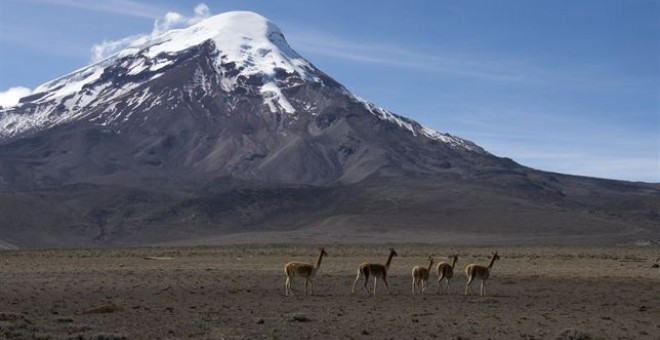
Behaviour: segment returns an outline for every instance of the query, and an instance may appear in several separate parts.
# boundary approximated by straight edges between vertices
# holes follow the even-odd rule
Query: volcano
[[[118,246],[221,242],[241,234],[246,241],[262,235],[286,235],[309,242],[329,238],[336,242],[381,240],[406,241],[477,243],[583,243],[596,244],[658,242],[660,231],[660,185],[624,182],[546,173],[494,155],[468,140],[436,131],[358,97],[293,50],[277,26],[260,15],[249,12],[228,12],[206,19],[190,27],[145,38],[106,59],[42,85],[15,106],[0,110],[0,239],[0,246],[24,248]]]

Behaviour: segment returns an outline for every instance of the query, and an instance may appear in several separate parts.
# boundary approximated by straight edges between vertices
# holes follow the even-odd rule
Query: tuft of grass
[[[72,323],[74,320],[70,317],[59,317],[55,319],[56,322],[61,323]]]
[[[570,328],[562,331],[557,335],[556,339],[559,340],[587,340],[591,339],[591,335],[588,333],[579,329],[577,329]]]
[[[68,323],[64,328],[67,332],[72,333],[83,333],[91,330],[93,329],[89,326],[85,324]]]
[[[302,313],[294,313],[290,315],[289,320],[291,322],[308,322],[312,321],[306,314]]]
[[[25,316],[21,314],[16,313],[2,312],[0,314],[0,321],[16,321],[25,319]]]
[[[110,303],[105,305],[89,309],[82,312],[80,313],[83,314],[100,314],[111,313],[120,311],[124,310],[122,308],[118,306],[113,303]]]
[[[127,340],[128,338],[127,336],[121,333],[112,333],[100,332],[102,333],[98,333],[93,336],[93,339],[100,340]]]

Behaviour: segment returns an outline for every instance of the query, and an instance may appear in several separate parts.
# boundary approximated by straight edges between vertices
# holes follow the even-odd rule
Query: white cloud
[[[186,21],[185,17],[179,13],[173,12],[168,12],[163,19],[157,19],[154,23],[154,27],[152,35],[156,35],[163,32],[173,28],[178,28],[178,26],[185,25]]]
[[[92,62],[96,62],[102,60],[115,53],[126,48],[133,46],[139,45],[144,43],[148,40],[148,36],[142,35],[134,35],[118,40],[104,41],[100,43],[93,45],[91,49],[92,56],[91,57]]]
[[[194,7],[194,16],[188,17],[176,12],[168,12],[162,17],[158,17],[154,22],[154,28],[150,34],[143,34],[135,35],[115,40],[104,41],[91,47],[91,59],[93,63],[104,59],[117,52],[130,47],[142,45],[150,39],[171,29],[184,28],[191,26],[210,16],[210,11],[208,5],[201,3]]]
[[[168,30],[179,28],[184,28],[193,25],[210,16],[210,11],[208,5],[201,3],[194,7],[194,16],[188,17],[176,12],[167,12],[163,18],[156,19],[154,25],[154,29],[151,34],[152,36],[157,35]]]
[[[5,107],[9,107],[14,105],[18,103],[20,99],[31,94],[32,90],[25,87],[19,86],[17,87],[12,87],[5,91],[0,91],[0,106]]]
[[[202,3],[199,3],[194,9],[194,13],[198,16],[202,17],[206,17],[209,16],[210,12],[209,8],[206,4]]]

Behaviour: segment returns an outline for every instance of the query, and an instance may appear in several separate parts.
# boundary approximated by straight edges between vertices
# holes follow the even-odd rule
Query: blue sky
[[[294,49],[358,95],[392,111],[412,118],[426,125],[473,141],[499,156],[509,157],[527,166],[555,172],[637,181],[660,182],[660,1],[645,0],[617,1],[598,0],[555,1],[527,0],[487,1],[273,1],[226,0],[205,2],[211,14],[234,10],[250,10],[262,14],[278,25]],[[93,57],[92,46],[103,46],[131,35],[152,33],[156,19],[162,23],[167,12],[176,12],[185,17],[195,17],[194,8],[200,2],[180,1],[96,0],[1,0],[0,10],[0,99],[10,88],[23,87],[28,89],[89,64]]]

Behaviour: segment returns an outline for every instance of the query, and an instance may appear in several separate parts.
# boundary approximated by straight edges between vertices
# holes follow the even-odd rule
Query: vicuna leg
[[[366,293],[368,295],[370,294],[367,285],[370,277],[368,273],[365,273],[364,280],[363,289]]]
[[[386,275],[383,275],[383,281],[385,285],[387,294],[391,293],[389,291],[388,283],[386,277]]]
[[[442,280],[443,280],[443,276],[440,276],[437,280],[437,294],[440,294],[441,290]]]
[[[311,279],[308,279],[310,290],[310,294],[308,295],[313,295],[313,281],[312,283]]]
[[[355,289],[358,282],[360,278],[361,274],[360,270],[358,270],[356,279],[355,279],[351,292],[351,294],[353,294],[355,293]]]
[[[294,276],[290,277],[289,284],[289,289],[290,295],[295,295],[294,293],[293,284],[294,286],[293,277]]]
[[[473,280],[473,278],[471,275],[468,279],[466,286],[465,293],[465,295],[468,295],[468,290],[471,294],[471,284]]]
[[[416,293],[416,278],[413,278],[412,283],[412,295],[415,295]]]
[[[377,276],[374,276],[374,280],[373,295],[377,294],[376,293],[378,278]],[[366,281],[365,283],[365,288],[366,286]]]

